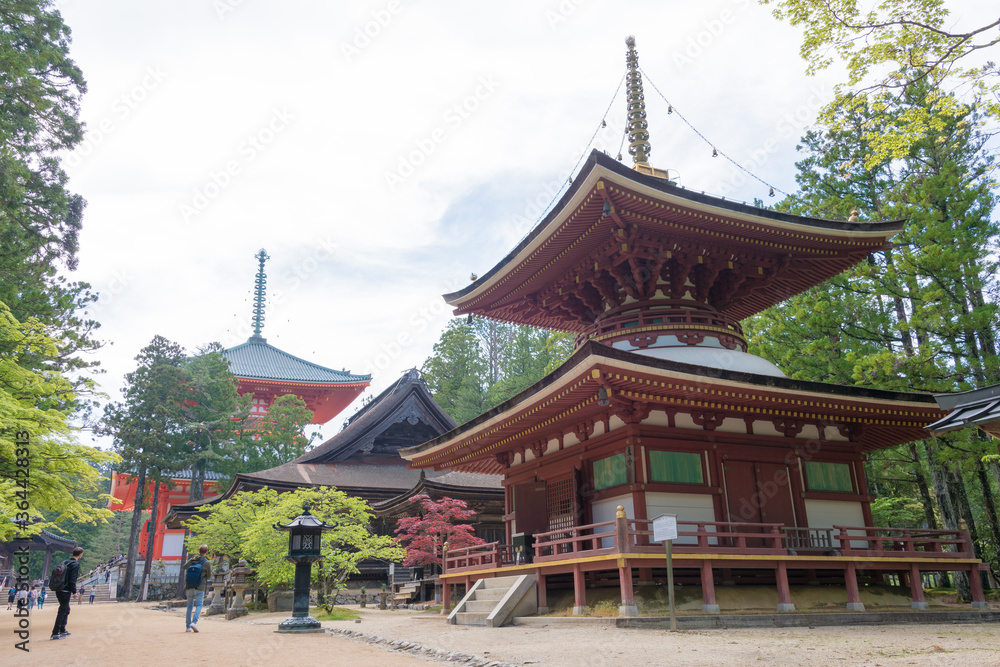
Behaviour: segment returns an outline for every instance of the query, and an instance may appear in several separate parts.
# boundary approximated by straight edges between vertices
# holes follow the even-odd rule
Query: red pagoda
[[[268,344],[261,334],[265,318],[264,309],[267,280],[264,265],[269,256],[263,248],[256,255],[259,265],[255,280],[253,319],[253,335],[244,343],[224,351],[224,356],[229,360],[231,372],[237,378],[237,390],[240,395],[253,394],[252,414],[264,418],[275,398],[289,394],[299,396],[313,413],[313,423],[322,425],[330,421],[352,402],[370,384],[371,376],[333,370],[299,358]],[[157,515],[160,519],[155,531],[143,530],[140,545],[140,554],[150,553],[147,547],[149,536],[153,539],[152,558],[174,561],[182,559],[184,530],[168,530],[163,522],[172,506],[184,504],[192,500],[191,487],[192,475],[190,470],[174,472],[169,483],[161,483]],[[130,474],[117,472],[112,475],[111,496],[122,502],[109,504],[110,509],[133,511],[136,493],[136,481]],[[219,476],[210,471],[205,473],[202,497],[210,497],[220,493],[215,484]],[[146,497],[152,497],[152,484],[150,484]]]
[[[514,574],[534,576],[537,609],[546,610],[549,590],[573,589],[577,614],[587,607],[587,587],[610,579],[620,586],[622,616],[637,615],[633,586],[666,581],[665,547],[653,540],[652,519],[676,514],[678,537],[673,543],[673,568],[678,580],[701,587],[703,612],[719,613],[715,584],[763,583],[776,589],[777,611],[795,610],[790,584],[831,583],[842,585],[849,610],[864,611],[858,582],[880,583],[888,572],[910,587],[913,608],[927,608],[920,578],[924,572],[955,571],[969,574],[974,608],[985,608],[979,569],[967,531],[905,530],[874,526],[863,462],[867,452],[927,437],[923,428],[943,416],[932,396],[792,380],[767,361],[748,353],[740,321],[832,277],[883,248],[904,223],[823,220],[781,213],[691,192],[669,181],[664,171],[651,167],[641,78],[633,38],[628,38],[628,125],[633,169],[595,150],[556,206],[510,254],[469,287],[444,297],[456,313],[577,333],[577,350],[565,364],[527,390],[479,417],[427,443],[400,451],[411,467],[504,474],[506,541],[449,553],[445,580],[475,591],[480,580]],[[452,613],[451,622],[482,623],[485,615],[470,612],[464,600]]]

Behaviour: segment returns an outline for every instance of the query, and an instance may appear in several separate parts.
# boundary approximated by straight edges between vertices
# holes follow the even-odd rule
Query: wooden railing
[[[831,529],[787,527],[777,523],[718,522],[678,520],[678,538],[672,543],[675,554],[696,554],[705,553],[761,555],[792,554],[804,555],[881,557],[902,556],[909,558],[975,558],[968,531],[959,531],[835,526]],[[554,562],[581,557],[615,554],[663,552],[663,544],[653,543],[652,520],[619,518],[614,520],[534,534],[534,563]],[[445,571],[486,569],[521,564],[511,546],[495,542],[448,552]]]
[[[923,557],[974,558],[974,549],[968,531],[958,530],[901,529],[878,527],[855,527],[833,526],[839,544],[838,548],[843,555],[860,555],[873,557],[902,555]]]
[[[591,555],[603,552],[614,552],[618,546],[619,540],[615,530],[615,520],[591,524],[571,527],[534,535],[535,562],[564,559],[567,555],[584,553]],[[608,540],[613,543],[605,548],[603,540]],[[609,530],[600,531],[601,527]]]
[[[677,553],[701,553],[705,552],[720,553],[786,553],[783,525],[778,523],[723,522],[686,521],[679,520],[677,524],[678,539],[673,542],[673,550]],[[627,551],[637,551],[662,550],[663,546],[659,544],[649,544],[653,536],[652,520],[627,519]]]

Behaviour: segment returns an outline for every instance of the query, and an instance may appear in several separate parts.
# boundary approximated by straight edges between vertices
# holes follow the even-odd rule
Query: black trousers
[[[70,611],[70,600],[72,594],[68,591],[56,591],[56,595],[59,605],[52,634],[55,635],[66,631],[66,625]]]

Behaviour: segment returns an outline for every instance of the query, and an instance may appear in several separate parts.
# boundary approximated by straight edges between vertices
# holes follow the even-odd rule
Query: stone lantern
[[[205,615],[212,615],[225,613],[225,579],[228,571],[223,568],[220,560],[219,567],[212,572],[213,585],[213,596],[210,604],[205,612]]]
[[[230,585],[233,590],[233,601],[226,613],[227,620],[231,620],[238,617],[248,614],[243,597],[245,590],[249,584],[247,580],[249,575],[255,571],[247,566],[245,559],[240,559],[238,566],[230,570]]]
[[[322,532],[333,528],[309,513],[309,504],[303,504],[303,513],[285,525],[275,524],[274,529],[289,532],[289,553],[285,559],[295,564],[294,594],[293,601],[293,616],[279,624],[277,632],[291,633],[322,632],[322,628],[317,620],[308,615],[311,572],[312,563],[321,558],[320,544]]]

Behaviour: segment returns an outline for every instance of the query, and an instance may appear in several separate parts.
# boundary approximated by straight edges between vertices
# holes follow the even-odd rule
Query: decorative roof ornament
[[[264,268],[265,262],[270,258],[267,254],[265,249],[262,248],[255,256],[259,262],[259,268],[255,278],[254,300],[253,317],[254,333],[252,338],[261,338],[261,332],[265,319],[264,312],[266,288],[266,274]]]
[[[641,73],[638,64],[638,57],[635,47],[635,37],[630,35],[625,40],[628,47],[626,62],[628,68],[626,85],[628,93],[627,127],[630,141],[629,152],[635,164],[648,164],[651,151],[645,107]]]

